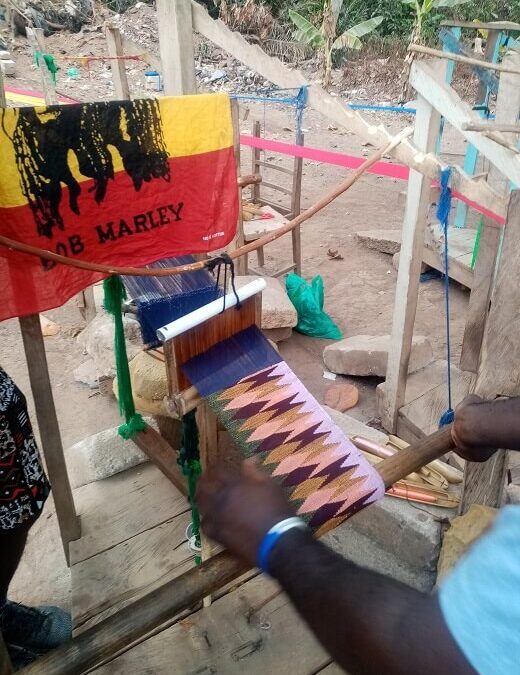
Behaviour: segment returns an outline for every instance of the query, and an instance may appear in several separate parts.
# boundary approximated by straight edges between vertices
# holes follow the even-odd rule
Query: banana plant
[[[401,0],[402,3],[411,7],[414,14],[414,22],[410,40],[410,44],[419,44],[422,40],[422,34],[424,22],[428,15],[435,9],[450,9],[471,1],[469,0]],[[402,74],[403,88],[401,98],[401,103],[409,96],[409,86],[408,82],[411,66],[415,56],[415,52],[408,52],[405,62],[405,66]]]
[[[374,30],[383,20],[382,16],[374,17],[353,26],[337,36],[337,25],[340,12],[343,4],[343,0],[324,0],[322,25],[318,28],[295,10],[289,10],[289,16],[296,27],[294,39],[308,46],[320,54],[323,72],[322,78],[323,86],[327,89],[331,83],[332,61],[332,54],[334,50],[343,49],[360,49],[362,45],[361,38]]]

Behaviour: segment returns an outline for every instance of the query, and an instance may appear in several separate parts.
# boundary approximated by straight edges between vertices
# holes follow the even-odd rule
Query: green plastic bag
[[[323,311],[324,299],[324,288],[322,276],[318,275],[312,279],[311,285],[295,273],[290,273],[286,279],[286,290],[291,301],[297,310],[298,322],[295,329],[303,334],[317,338],[342,339],[342,333],[329,316]]]

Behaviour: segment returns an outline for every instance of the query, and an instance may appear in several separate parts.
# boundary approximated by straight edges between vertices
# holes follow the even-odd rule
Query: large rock
[[[114,378],[116,374],[114,348],[114,322],[113,317],[101,311],[78,337],[78,342],[83,349],[93,360],[97,373],[98,379],[106,377]],[[128,360],[133,359],[143,348],[139,324],[137,320],[124,315],[123,322],[125,333]]]
[[[114,427],[90,436],[75,444],[66,451],[66,459],[69,477],[73,488],[106,478],[149,460],[133,441],[123,439],[118,433],[118,428]],[[150,419],[145,420],[155,426]]]
[[[295,327],[297,323],[297,313],[295,308],[289,299],[283,285],[277,278],[263,277],[266,282],[266,287],[262,294],[262,307],[261,328],[266,330]],[[255,279],[260,277],[252,275],[250,276],[237,276],[235,279],[236,288],[240,288]]]
[[[373,376],[384,377],[386,372],[391,336],[387,335],[380,336],[356,335],[334,343],[326,347],[323,354],[325,365],[330,371],[339,374],[358,376]],[[428,365],[433,359],[433,354],[430,342],[425,336],[414,336],[413,340],[409,368],[409,372],[413,372]]]
[[[165,363],[161,360],[155,358],[148,352],[141,351],[137,355],[129,364],[133,395],[136,409],[140,411],[155,415],[165,414],[165,406],[164,401],[168,394],[168,389]],[[117,381],[114,381],[114,392],[117,396]]]
[[[400,251],[401,241],[401,230],[389,230],[375,229],[357,232],[355,236],[359,242],[368,248],[392,255]]]

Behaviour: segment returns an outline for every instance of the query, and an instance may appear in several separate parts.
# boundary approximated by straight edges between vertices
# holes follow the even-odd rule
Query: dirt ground
[[[354,232],[366,229],[400,229],[404,207],[397,202],[406,185],[396,180],[367,175],[348,192],[302,227],[303,273],[308,280],[318,273],[323,276],[325,288],[325,308],[339,325],[345,337],[360,334],[388,334],[391,328],[397,272],[393,269],[391,256],[367,249],[357,242]],[[72,302],[46,315],[61,325],[60,335],[44,338],[64,446],[68,447],[85,436],[118,424],[116,401],[74,381],[73,370],[86,359],[74,337],[82,323],[77,306]],[[50,500],[41,519],[33,529],[24,559],[12,585],[11,593],[14,599],[29,603],[54,602],[66,607],[69,602],[69,577],[61,549],[53,504]],[[320,401],[331,382],[323,378],[322,351],[328,342],[294,334],[292,338],[280,346],[282,354],[307,387]],[[445,329],[443,317],[443,287],[438,279],[421,284],[415,334],[429,336],[436,357],[445,357]],[[305,143],[315,147],[346,152],[360,156],[369,151],[359,138],[343,130],[332,128],[329,122],[312,111],[306,111],[304,119]],[[30,399],[30,388],[17,320],[10,320],[0,324],[0,363],[14,378]],[[291,141],[294,136],[294,119],[292,110],[269,105],[249,104],[249,118],[242,122],[242,131],[248,133],[255,116],[265,125],[265,135],[270,138]],[[302,208],[307,207],[344,177],[345,169],[306,160],[303,173]],[[80,100],[108,99],[113,91],[109,78],[91,78],[81,69],[79,78],[65,83],[60,77],[57,88]],[[455,364],[460,353],[468,292],[454,284],[452,290],[452,337]],[[20,48],[17,52],[17,77],[8,79],[9,85],[40,90],[37,71],[32,67],[28,46],[19,38]],[[360,389],[360,403],[349,413],[367,422],[375,417],[375,387],[379,381],[372,378],[350,378]],[[288,258],[290,240],[287,236],[266,248],[267,266],[278,265]],[[396,132],[410,120],[386,115],[378,118]],[[448,132],[444,150],[461,155],[465,147]],[[130,73],[131,88],[136,95],[141,92],[140,73]],[[328,260],[328,248],[338,249],[344,260]],[[250,159],[247,149],[243,153],[243,171],[250,172]],[[66,51],[72,52],[75,36],[67,36]],[[50,49],[57,45],[61,36],[50,39]],[[454,154],[451,161],[461,162],[463,158]],[[32,420],[37,427],[31,401]]]

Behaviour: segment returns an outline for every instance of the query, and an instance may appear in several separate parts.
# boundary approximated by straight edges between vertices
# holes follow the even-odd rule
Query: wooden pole
[[[184,95],[197,93],[195,73],[195,68],[191,6],[187,0],[157,0],[156,4],[160,50],[163,73],[164,91],[166,95]]]
[[[82,633],[77,637],[41,658],[22,672],[26,675],[77,675],[88,670],[127,647],[184,610],[197,604],[206,596],[210,595],[248,570],[248,566],[228,553],[223,552],[153,591]],[[450,425],[440,430],[379,463],[376,467],[388,488],[402,478],[441,456],[453,447]]]
[[[393,319],[392,333],[384,391],[380,413],[383,425],[389,432],[396,433],[398,414],[404,402],[418,297],[425,234],[431,191],[431,182],[421,173],[411,169],[408,183],[407,200],[403,224]],[[440,125],[440,115],[423,97],[418,95],[414,137],[414,144],[425,153],[433,152],[436,146]]]
[[[510,73],[520,75],[520,69],[502,64],[493,63],[486,61],[465,56],[450,52],[446,52],[421,45],[412,44],[408,46],[408,51],[419,53],[445,59],[447,59],[492,70],[499,72]]]
[[[3,72],[0,67],[0,108],[5,108],[7,105],[5,92],[4,81],[4,76]]]
[[[479,249],[474,269],[473,282],[469,303],[461,353],[460,366],[462,370],[477,372],[483,338],[487,320],[501,233],[494,227],[489,218],[484,217],[479,243]],[[500,78],[496,109],[496,123],[516,124],[520,109],[520,76],[505,73]],[[492,165],[489,172],[488,183],[497,193],[505,196],[509,194],[510,185],[498,169]],[[504,60],[520,66],[520,54],[516,52],[506,56]],[[513,142],[515,138],[514,134],[507,139]]]
[[[237,175],[240,179],[241,171],[240,134],[239,105],[237,100],[231,100],[231,110],[233,133],[233,143]],[[229,253],[243,246],[245,242],[244,235],[242,211],[242,189],[239,184],[238,191],[238,214],[237,233],[229,248]],[[240,275],[247,275],[248,261],[247,255],[238,259],[236,265],[236,273]]]
[[[463,129],[469,131],[499,132],[506,132],[520,134],[520,124],[512,124],[498,123],[495,121],[483,121],[478,123],[472,122],[463,124]]]
[[[32,393],[34,400],[42,447],[52,488],[58,522],[66,558],[69,563],[69,553],[68,546],[70,542],[79,538],[81,533],[80,521],[76,513],[72,492],[67,471],[51,386],[43,338],[38,314],[19,318]]]
[[[116,100],[131,100],[130,91],[126,72],[125,61],[121,59],[116,59],[110,61],[114,86],[114,92]],[[122,44],[121,35],[119,29],[107,22],[106,29],[106,37],[108,54],[112,57],[120,57],[124,55]]]

